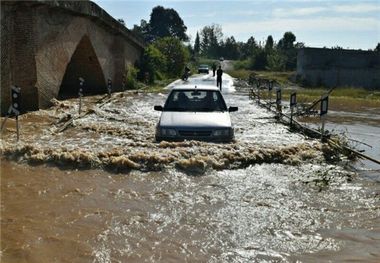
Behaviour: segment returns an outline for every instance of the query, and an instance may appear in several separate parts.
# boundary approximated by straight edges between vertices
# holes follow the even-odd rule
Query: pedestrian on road
[[[220,65],[217,71],[217,80],[216,84],[217,82],[217,87],[219,87],[221,91],[222,89],[222,81],[223,69],[222,71],[221,67]]]
[[[212,66],[213,73],[213,77],[215,77],[216,68],[216,64],[214,62]]]

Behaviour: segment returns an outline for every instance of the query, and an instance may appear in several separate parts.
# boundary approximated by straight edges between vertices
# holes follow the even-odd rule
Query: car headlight
[[[214,130],[213,135],[216,136],[229,136],[231,132],[231,129],[229,128],[227,129],[222,129]]]
[[[177,134],[175,129],[161,128],[161,136],[176,136]]]

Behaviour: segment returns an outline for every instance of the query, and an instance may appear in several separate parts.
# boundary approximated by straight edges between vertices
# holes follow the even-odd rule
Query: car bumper
[[[233,128],[229,128],[230,131],[229,134],[217,135],[215,135],[213,130],[186,130],[176,129],[176,135],[163,135],[159,132],[156,131],[156,133],[155,137],[156,141],[173,141],[196,140],[200,141],[221,142],[231,142],[234,138],[234,132]]]
[[[209,74],[209,70],[198,70],[198,73],[201,74],[202,73]]]

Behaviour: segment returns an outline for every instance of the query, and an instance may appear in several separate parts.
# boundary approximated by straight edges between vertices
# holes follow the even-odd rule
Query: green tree
[[[270,34],[267,38],[265,46],[265,49],[267,53],[269,52],[273,49],[274,45],[274,41],[272,36]]]
[[[200,40],[198,32],[197,32],[194,45],[194,51],[195,55],[198,55],[200,52]]]
[[[184,24],[183,20],[175,10],[171,8],[167,9],[161,6],[157,6],[152,9],[149,22],[150,28],[150,34],[152,38],[151,40],[153,41],[159,38],[168,37],[174,37],[180,39],[178,40],[187,41],[188,37],[185,32],[186,32],[187,28]]]
[[[297,50],[294,46],[294,42],[296,41],[296,36],[291,32],[285,32],[283,38],[279,40],[277,47],[280,52],[286,57],[285,69],[288,70],[293,70],[296,68],[297,58]]]
[[[265,70],[267,63],[267,56],[265,51],[262,47],[258,46],[260,47],[255,48],[253,54],[250,59],[250,68],[256,70]]]
[[[286,58],[282,53],[277,50],[274,49],[273,51],[268,54],[267,55],[267,65],[266,69],[272,71],[284,71],[285,69],[286,62]]]
[[[223,35],[221,26],[216,24],[212,24],[211,26],[205,26],[201,31],[201,43],[200,43],[202,55],[213,58],[217,58],[219,55],[220,48],[220,44],[222,40]]]
[[[177,77],[181,75],[186,64],[189,60],[189,52],[183,44],[178,38],[170,37],[165,37],[155,41],[154,45],[165,57],[165,73],[170,77]]]
[[[294,47],[294,43],[296,40],[296,36],[291,32],[285,32],[283,37],[278,43],[278,48],[282,50],[292,49]]]
[[[152,83],[156,80],[154,79],[158,79],[162,78],[162,73],[164,72],[161,70],[166,68],[166,59],[164,55],[152,44],[149,44],[145,49],[141,59],[140,65],[140,69],[138,77],[140,81],[149,81],[147,82]]]
[[[247,42],[243,44],[240,53],[241,51],[241,59],[246,59],[253,56],[254,50],[258,48],[258,45],[254,37],[251,36],[247,41]]]
[[[223,46],[223,50],[222,52],[224,57],[228,59],[234,59],[232,60],[238,59],[240,54],[239,52],[239,48],[237,43],[233,36],[231,36],[226,39]]]
[[[379,42],[374,50],[375,51],[380,52],[380,44]]]
[[[142,38],[147,42],[149,42],[152,38],[150,35],[150,26],[148,22],[146,20],[142,19],[140,22],[140,26],[136,25],[133,26],[132,32],[136,34]]]

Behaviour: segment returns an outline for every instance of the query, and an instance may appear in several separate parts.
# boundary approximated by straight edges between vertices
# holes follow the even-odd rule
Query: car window
[[[164,111],[189,111],[193,112],[196,111],[206,112],[221,111],[226,111],[227,109],[225,102],[222,96],[219,91],[201,90],[173,90],[170,94],[166,102],[164,107]]]

